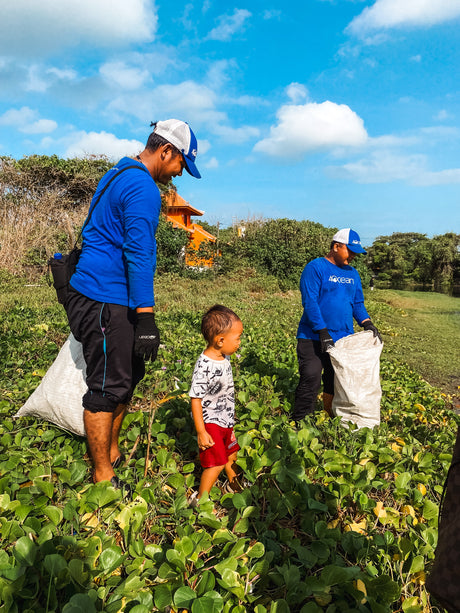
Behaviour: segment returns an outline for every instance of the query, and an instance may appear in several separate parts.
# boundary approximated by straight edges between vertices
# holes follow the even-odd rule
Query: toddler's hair
[[[230,309],[222,305],[216,304],[208,310],[202,318],[201,331],[205,339],[209,345],[213,343],[215,337],[230,330],[235,321],[240,321],[240,318]]]

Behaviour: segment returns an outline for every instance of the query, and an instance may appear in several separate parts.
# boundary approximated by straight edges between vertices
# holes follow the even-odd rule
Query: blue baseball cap
[[[365,254],[367,253],[362,247],[360,238],[357,232],[349,228],[339,230],[333,237],[331,241],[345,244],[349,250],[355,253],[361,253]]]
[[[164,138],[181,152],[184,158],[185,168],[190,175],[196,178],[202,178],[195,164],[197,152],[197,140],[189,125],[185,122],[175,119],[170,119],[163,121],[158,121],[153,132]]]

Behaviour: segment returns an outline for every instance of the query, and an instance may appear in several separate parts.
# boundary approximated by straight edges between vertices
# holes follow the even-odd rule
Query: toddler
[[[231,364],[229,356],[238,350],[243,329],[243,324],[237,315],[227,307],[220,305],[215,305],[203,316],[201,330],[208,345],[196,362],[192,379],[190,393],[192,414],[197,434],[201,465],[203,470],[197,497],[200,498],[204,492],[209,492],[218,479],[220,473],[225,469],[232,490],[237,492],[240,488],[237,478],[238,470],[236,463],[237,453],[240,448],[233,430],[235,413],[234,408],[234,388]]]

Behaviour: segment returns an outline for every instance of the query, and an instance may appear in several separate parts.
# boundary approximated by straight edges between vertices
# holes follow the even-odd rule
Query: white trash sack
[[[46,373],[37,389],[33,392],[26,402],[13,417],[33,416],[45,419],[65,430],[81,436],[85,436],[83,417],[82,396],[87,392],[86,377],[86,364],[83,356],[82,345],[70,334],[55,360]]]
[[[371,331],[363,331],[341,338],[328,350],[334,370],[334,394],[332,408],[334,414],[341,417],[343,423],[354,422],[359,428],[364,427],[372,428],[380,423],[380,405],[381,397],[380,374],[380,360],[383,344]]]

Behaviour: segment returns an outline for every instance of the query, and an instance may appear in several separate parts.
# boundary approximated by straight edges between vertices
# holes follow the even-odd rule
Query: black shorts
[[[136,386],[145,374],[144,361],[133,353],[134,339],[135,311],[125,306],[98,302],[87,297],[70,287],[68,298],[65,305],[71,331],[77,340],[81,342],[87,369],[86,381],[88,390],[83,397],[83,407],[92,412],[113,412],[119,404],[129,402]]]

